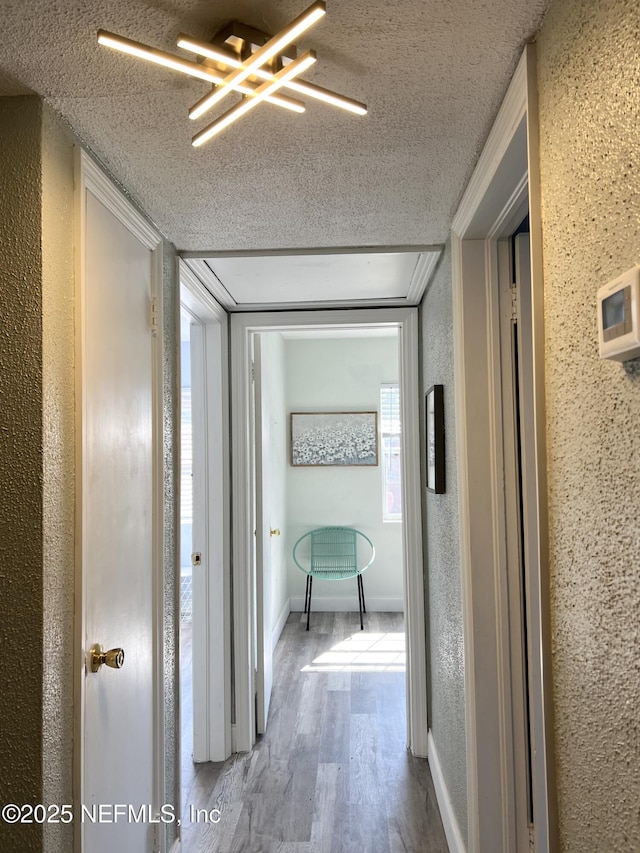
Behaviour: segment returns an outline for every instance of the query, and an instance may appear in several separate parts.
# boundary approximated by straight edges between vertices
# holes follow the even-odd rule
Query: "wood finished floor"
[[[369,651],[351,648],[362,640],[357,613],[312,613],[310,633],[306,633],[304,620],[298,612],[289,616],[274,656],[274,683],[267,729],[250,754],[235,755],[225,763],[192,765],[190,754],[190,678],[183,679],[183,801],[182,840],[184,853],[441,853],[448,851],[427,761],[414,758],[405,750],[405,673],[397,662],[403,623],[401,614],[367,613],[364,634],[378,645]],[[221,810],[218,824],[189,824],[189,808]],[[188,627],[183,636],[182,655],[189,672],[190,634]]]

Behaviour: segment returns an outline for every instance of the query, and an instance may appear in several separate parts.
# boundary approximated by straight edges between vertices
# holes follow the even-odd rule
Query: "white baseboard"
[[[428,759],[437,799],[440,812],[450,853],[466,853],[466,849],[447,789],[434,740],[430,730],[428,736]]]
[[[352,597],[321,597],[312,596],[312,612],[359,612],[357,595]],[[367,612],[403,612],[404,608],[403,598],[372,598],[366,595],[365,600]],[[296,612],[304,612],[304,596],[292,596],[290,600],[290,610]]]
[[[277,644],[281,634],[290,612],[291,612],[291,606],[290,599],[287,598],[280,614],[272,630],[272,649],[275,650]]]

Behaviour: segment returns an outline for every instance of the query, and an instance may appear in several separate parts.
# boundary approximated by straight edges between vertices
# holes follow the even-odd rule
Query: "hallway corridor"
[[[274,654],[274,684],[267,731],[251,753],[234,756],[225,763],[196,765],[192,783],[185,785],[183,804],[183,853],[357,853],[446,853],[447,847],[427,761],[410,757],[405,748],[404,628],[401,614],[367,613],[364,633],[358,630],[356,613],[313,613],[309,634],[300,613],[291,613]],[[189,824],[190,809],[219,809],[220,822]],[[188,758],[182,761],[188,772]]]

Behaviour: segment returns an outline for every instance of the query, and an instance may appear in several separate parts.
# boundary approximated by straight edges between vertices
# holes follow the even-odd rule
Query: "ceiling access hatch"
[[[283,250],[268,252],[225,252],[217,254],[185,253],[183,257],[185,262],[223,307],[230,311],[276,310],[297,308],[370,307],[380,306],[395,307],[419,304],[442,251],[443,246],[419,246],[413,247],[316,249],[312,250]]]

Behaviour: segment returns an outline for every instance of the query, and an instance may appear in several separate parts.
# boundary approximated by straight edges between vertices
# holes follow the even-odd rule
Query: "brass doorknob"
[[[95,644],[90,651],[90,667],[92,672],[98,672],[102,665],[104,664],[112,668],[118,669],[123,668],[125,656],[124,649],[120,648],[116,648],[104,651],[100,644]]]
[[[276,536],[280,536],[280,529],[278,528],[275,529],[271,528],[270,531],[270,535],[271,537]]]

